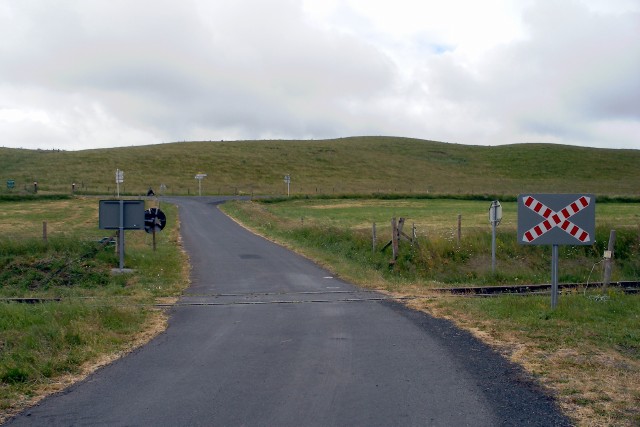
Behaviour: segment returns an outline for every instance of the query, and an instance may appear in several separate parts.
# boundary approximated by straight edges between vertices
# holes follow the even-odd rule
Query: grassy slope
[[[114,192],[114,171],[119,168],[125,171],[124,191],[134,194],[144,193],[151,185],[156,191],[162,182],[171,194],[195,194],[198,185],[193,176],[199,171],[209,174],[203,183],[203,191],[208,194],[240,192],[262,194],[280,194],[286,191],[282,178],[288,172],[292,177],[291,189],[294,194],[398,192],[403,193],[463,193],[513,195],[523,192],[591,192],[601,195],[638,195],[636,183],[640,181],[640,150],[607,150],[554,145],[530,144],[493,147],[468,146],[413,139],[388,137],[355,137],[341,139],[318,141],[271,141],[191,142],[70,152],[38,151],[0,148],[0,180],[15,179],[17,190],[31,189],[34,180],[38,181],[41,191],[69,192],[74,181],[79,189],[91,193]]]

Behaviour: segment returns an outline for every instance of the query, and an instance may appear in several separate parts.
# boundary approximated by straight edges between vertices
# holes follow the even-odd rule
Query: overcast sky
[[[287,139],[318,139],[365,135],[403,136],[465,144],[488,145],[541,142],[599,147],[640,149],[640,0],[105,0],[0,0],[0,146],[71,150],[147,144],[188,140]]]

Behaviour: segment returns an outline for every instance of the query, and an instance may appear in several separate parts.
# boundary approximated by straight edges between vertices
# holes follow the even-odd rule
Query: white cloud
[[[369,134],[408,136],[473,144],[495,144],[537,141],[599,146],[640,148],[638,137],[639,111],[635,106],[640,95],[639,5],[627,0],[575,0],[567,2],[490,0],[485,2],[420,0],[372,1],[357,0],[189,1],[60,0],[54,5],[44,0],[11,0],[0,3],[0,137],[7,146],[74,149],[194,139],[319,138]]]

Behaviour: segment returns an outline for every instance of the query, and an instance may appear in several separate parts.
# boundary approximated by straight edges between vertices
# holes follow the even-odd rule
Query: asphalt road
[[[10,421],[9,425],[138,425],[171,426],[188,425],[221,426],[429,426],[569,425],[552,401],[527,380],[521,371],[466,333],[448,323],[408,309],[339,280],[311,262],[244,230],[217,210],[218,198],[178,198],[183,238],[193,266],[191,287],[172,311],[168,330],[144,347],[106,367],[63,392],[49,398]]]

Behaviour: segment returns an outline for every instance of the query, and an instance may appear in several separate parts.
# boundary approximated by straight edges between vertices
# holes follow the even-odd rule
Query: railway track
[[[492,296],[504,294],[526,294],[549,293],[551,290],[551,284],[538,284],[536,285],[518,285],[496,286],[476,286],[448,288],[436,288],[435,291],[457,295],[482,296]],[[629,294],[640,293],[640,282],[636,281],[621,281],[617,282],[611,282],[608,286],[619,288]],[[593,282],[591,283],[566,283],[557,285],[560,291],[587,288],[603,288],[603,282]]]

